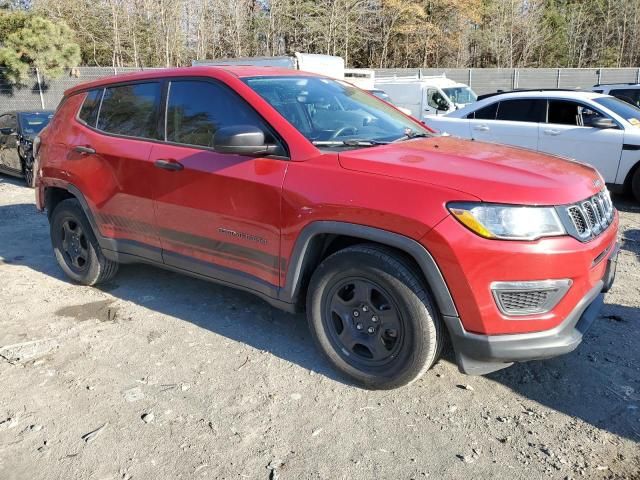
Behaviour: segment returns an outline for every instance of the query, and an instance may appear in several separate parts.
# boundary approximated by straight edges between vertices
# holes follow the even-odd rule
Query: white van
[[[337,79],[343,80],[345,76],[345,63],[343,58],[336,56],[317,54],[310,54],[297,52],[292,56],[258,57],[249,57],[226,59],[202,60],[196,60],[192,61],[192,66],[201,65],[243,65],[266,66],[286,68],[324,75]]]
[[[359,88],[364,90],[371,91],[375,89],[375,71],[371,69],[359,68],[353,68],[349,69],[344,69],[344,80],[349,82]]]
[[[376,79],[375,84],[376,88],[384,90],[390,97],[394,104],[409,109],[414,117],[420,120],[433,115],[442,115],[456,110],[476,101],[477,96],[473,90],[465,84],[456,82],[443,75],[435,77],[385,78]]]

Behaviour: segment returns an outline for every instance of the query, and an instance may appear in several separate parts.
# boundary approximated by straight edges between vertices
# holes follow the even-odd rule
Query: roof
[[[121,82],[144,80],[149,80],[161,78],[192,76],[208,76],[215,72],[219,74],[223,72],[228,75],[234,76],[240,78],[259,76],[318,76],[315,74],[303,71],[276,67],[247,65],[221,65],[217,66],[197,66],[162,69],[152,69],[131,73],[105,77],[97,80],[82,83],[71,88],[65,91],[65,95],[69,95],[84,90]]]
[[[448,114],[448,116],[457,117],[461,117],[473,111],[501,100],[522,98],[523,99],[534,99],[538,98],[543,99],[583,100],[592,100],[603,97],[609,97],[609,95],[597,93],[589,91],[563,90],[526,90],[524,91],[514,91],[497,94],[470,104],[461,109],[455,111]]]

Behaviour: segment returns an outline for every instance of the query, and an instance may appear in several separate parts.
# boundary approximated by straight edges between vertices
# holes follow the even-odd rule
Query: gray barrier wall
[[[640,68],[564,69],[415,69],[375,69],[377,77],[406,76],[427,76],[444,74],[449,78],[469,85],[479,94],[494,92],[499,89],[508,90],[515,88],[589,88],[598,83],[640,82]],[[55,109],[62,97],[65,90],[77,84],[106,76],[123,74],[140,70],[135,68],[79,67],[52,81],[43,80],[39,82],[36,76],[32,76],[26,86],[14,87],[4,80],[2,68],[0,66],[0,112],[19,109]]]

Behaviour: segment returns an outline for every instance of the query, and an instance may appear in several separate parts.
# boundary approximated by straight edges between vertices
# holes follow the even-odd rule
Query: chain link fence
[[[13,110],[54,110],[62,98],[66,90],[78,84],[108,76],[117,75],[138,71],[138,68],[87,67],[79,67],[68,71],[62,76],[54,80],[43,79],[34,72],[29,78],[25,85],[16,86],[7,81],[5,74],[6,69],[0,67],[0,113]]]
[[[597,83],[640,83],[640,68],[601,68],[579,69],[566,68],[554,69],[550,68],[530,69],[414,69],[375,69],[376,77],[414,77],[435,76],[445,74],[447,78],[470,85],[478,94],[489,93],[499,90],[510,90],[516,88],[536,89],[541,88],[578,88],[589,89]],[[7,82],[4,73],[4,69],[0,66],[0,113],[12,110],[26,110],[55,109],[62,98],[65,90],[78,84],[107,76],[122,74],[141,70],[136,68],[81,67],[70,70],[60,78],[53,80],[39,79],[35,72],[24,86],[14,86]]]

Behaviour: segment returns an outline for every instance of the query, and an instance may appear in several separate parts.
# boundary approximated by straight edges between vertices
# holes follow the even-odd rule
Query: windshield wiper
[[[386,145],[392,142],[374,140],[358,139],[346,139],[344,140],[320,140],[312,141],[312,144],[316,146],[325,146],[329,147],[334,146],[369,146]]]
[[[418,138],[426,138],[434,136],[432,134],[415,132],[411,132],[400,137],[393,141],[393,143]]]

